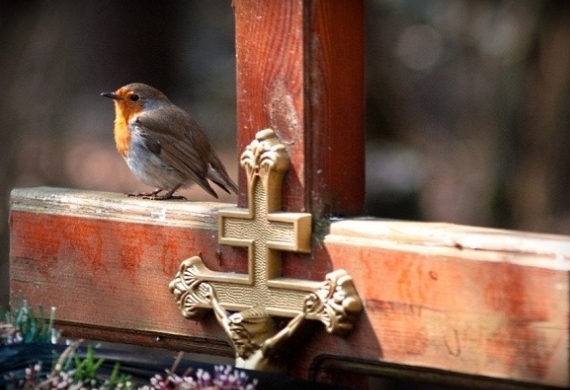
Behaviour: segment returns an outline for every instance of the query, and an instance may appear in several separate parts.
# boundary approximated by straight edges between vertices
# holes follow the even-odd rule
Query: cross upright
[[[286,211],[310,211],[317,220],[323,217],[360,215],[363,211],[364,191],[364,13],[362,0],[302,0],[268,1],[246,0],[234,2],[236,19],[237,97],[238,151],[244,150],[260,129],[272,128],[286,146],[292,162],[291,172],[284,178],[282,207]],[[238,205],[246,207],[244,173],[240,171],[239,182],[241,188]]]

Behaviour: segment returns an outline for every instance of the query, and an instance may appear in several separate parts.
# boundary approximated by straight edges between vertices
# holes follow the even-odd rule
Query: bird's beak
[[[114,92],[103,92],[102,94],[101,92],[101,96],[110,98],[116,100],[118,100],[122,98],[119,96]]]

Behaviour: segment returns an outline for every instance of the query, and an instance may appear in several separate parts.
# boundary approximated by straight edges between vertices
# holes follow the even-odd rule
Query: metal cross
[[[222,306],[228,310],[241,310],[262,304],[269,315],[293,317],[301,312],[307,293],[313,291],[320,286],[322,282],[281,278],[281,251],[310,252],[311,228],[311,213],[280,212],[281,204],[281,184],[285,173],[289,167],[289,158],[283,145],[279,143],[273,131],[266,129],[258,133],[255,140],[247,147],[241,158],[241,164],[246,170],[248,181],[248,209],[237,208],[220,210],[219,215],[219,243],[228,245],[248,248],[248,274],[240,274],[212,271],[206,268],[200,257],[196,256],[185,261],[181,266],[180,275],[186,275],[187,286],[179,286],[179,290],[186,290],[185,302],[181,302],[183,314],[187,317],[192,317],[201,313],[202,309],[211,308],[199,287],[202,282],[209,282],[215,290]],[[171,290],[176,289],[177,278],[171,284]]]

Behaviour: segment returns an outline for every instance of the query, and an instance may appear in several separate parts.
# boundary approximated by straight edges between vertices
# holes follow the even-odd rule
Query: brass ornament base
[[[248,187],[248,209],[235,208],[220,210],[219,215],[219,243],[248,248],[248,274],[210,271],[198,255],[183,261],[178,272],[169,286],[184,317],[196,319],[213,309],[219,323],[223,328],[233,344],[236,354],[236,366],[249,369],[278,372],[284,372],[288,356],[282,352],[296,350],[288,345],[305,321],[313,320],[320,321],[331,334],[346,336],[352,329],[363,306],[352,279],[344,270],[336,270],[326,275],[325,281],[319,282],[281,277],[281,251],[310,252],[311,234],[311,214],[301,213],[281,212],[281,191],[283,178],[290,165],[290,160],[286,150],[270,128],[256,133],[256,138],[241,155],[241,165],[246,170]],[[289,319],[283,326],[282,318]]]

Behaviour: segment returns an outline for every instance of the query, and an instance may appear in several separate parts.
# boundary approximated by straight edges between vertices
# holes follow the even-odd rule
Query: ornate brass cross
[[[246,149],[241,157],[241,165],[246,169],[248,184],[248,209],[237,208],[221,210],[219,220],[219,243],[248,248],[248,274],[240,274],[210,271],[198,255],[183,261],[175,278],[170,284],[170,290],[174,295],[184,316],[188,318],[198,317],[211,309],[232,341],[236,352],[236,365],[247,368],[277,371],[283,369],[283,360],[277,353],[305,320],[318,320],[324,323],[328,332],[345,336],[352,328],[357,315],[362,309],[362,303],[356,292],[351,277],[343,270],[337,270],[327,274],[325,282],[319,282],[286,278],[281,277],[281,251],[310,252],[311,230],[311,214],[280,212],[282,178],[290,166],[289,154],[270,128],[257,133],[256,138]],[[292,318],[285,327],[279,328],[273,317]]]

